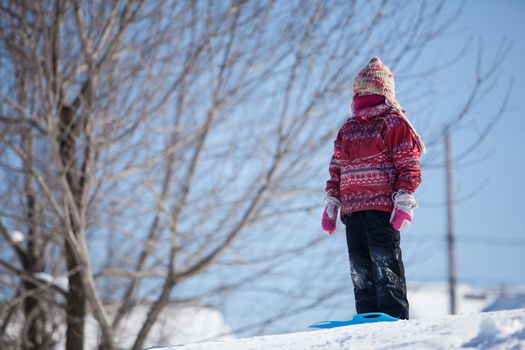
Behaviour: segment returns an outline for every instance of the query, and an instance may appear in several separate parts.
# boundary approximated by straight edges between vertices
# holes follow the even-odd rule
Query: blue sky
[[[491,61],[504,39],[512,42],[512,47],[495,80],[490,82],[494,88],[476,103],[472,112],[453,136],[453,146],[457,155],[466,149],[477,136],[477,131],[488,123],[497,111],[510,81],[515,78],[508,109],[481,145],[454,171],[456,198],[465,198],[456,205],[457,261],[459,282],[491,287],[508,286],[525,286],[525,274],[521,271],[525,263],[525,233],[521,219],[525,196],[523,181],[525,145],[520,134],[525,130],[524,107],[521,103],[521,97],[525,92],[525,79],[519,69],[525,60],[525,44],[521,36],[525,31],[522,18],[525,13],[525,1],[467,1],[458,19],[442,38],[432,43],[417,65],[420,72],[456,54],[467,42],[471,43],[465,55],[457,62],[424,80],[418,80],[422,91],[432,91],[430,98],[418,99],[418,91],[411,91],[414,81],[404,80],[402,71],[394,71],[397,80],[398,98],[423,137],[428,137],[457,113],[467,97],[474,83],[475,63],[479,45],[483,46],[484,68]],[[318,237],[323,237],[322,243],[315,251],[281,261],[282,267],[270,274],[259,283],[252,283],[235,295],[226,294],[219,302],[221,310],[234,329],[258,321],[276,310],[315,302],[316,290],[323,292],[338,291],[329,297],[320,305],[308,307],[298,322],[296,315],[261,332],[269,333],[302,329],[308,322],[328,318],[345,318],[353,312],[353,294],[350,280],[343,225],[339,222],[336,234],[332,237],[324,237],[320,225],[325,182],[332,144],[331,140],[326,146],[327,152],[319,161],[321,171],[312,173],[319,191],[315,199],[319,205],[318,210],[280,223],[283,230],[270,229],[261,233],[264,239],[257,242],[257,248],[270,252],[278,246],[289,243],[301,245]],[[415,220],[411,230],[402,234],[402,245],[409,285],[421,282],[445,282],[447,277],[445,234],[446,230],[444,169],[425,167],[423,171],[423,183],[415,194],[421,205],[415,212]],[[230,278],[232,269],[213,271],[187,285],[185,289],[202,288],[203,281],[213,285],[215,281]],[[306,293],[289,305],[282,305],[282,294],[274,290],[281,287],[293,297],[297,285]],[[422,162],[439,161],[443,156],[442,142],[429,148]],[[326,120],[343,121],[347,105],[343,105],[339,114],[326,116]],[[451,1],[446,4],[446,12],[454,15],[459,2]],[[254,268],[237,266],[234,273],[241,275]]]
[[[512,46],[499,72],[495,86],[476,106],[467,123],[453,136],[453,146],[456,154],[464,150],[475,137],[477,128],[481,128],[497,111],[510,80],[515,78],[507,111],[493,128],[488,136],[467,161],[455,168],[455,193],[458,198],[465,198],[456,205],[455,215],[457,239],[457,262],[459,281],[481,285],[525,285],[525,233],[522,217],[525,204],[524,170],[525,146],[523,135],[525,128],[525,107],[522,101],[525,94],[525,75],[522,69],[525,59],[525,21],[525,1],[466,1],[462,14],[454,26],[455,34],[439,41],[430,48],[430,52],[455,50],[469,40],[473,43],[465,57],[437,77],[439,85],[430,115],[435,118],[446,120],[458,110],[473,83],[475,62],[478,46],[482,43],[485,63],[488,64],[504,40],[512,41]],[[445,176],[443,169],[424,169],[424,181],[416,195],[423,205],[416,210],[414,226],[405,235],[404,251],[409,267],[407,271],[409,280],[442,280],[446,277],[445,244],[443,235],[446,225],[445,207],[438,205],[445,200],[444,184]],[[429,151],[442,153],[442,143]]]

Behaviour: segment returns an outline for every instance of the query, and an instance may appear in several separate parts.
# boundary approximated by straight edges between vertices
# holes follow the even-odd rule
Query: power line
[[[467,275],[458,275],[457,278],[459,284],[468,284],[474,286],[487,286],[500,287],[502,286],[507,287],[518,288],[520,289],[525,288],[525,280],[521,281],[515,280],[510,281],[506,279],[502,278],[492,277],[488,277],[484,275],[479,276]],[[426,283],[436,283],[443,284],[447,283],[447,276],[444,274],[435,275],[416,274],[410,274],[407,276],[409,284]]]
[[[456,235],[455,239],[456,243],[465,244],[482,244],[512,247],[525,247],[525,238],[517,237],[501,237],[484,235],[470,234]],[[411,236],[406,236],[402,239],[408,243],[423,243],[427,242],[438,243],[445,243],[447,239],[444,234],[423,234],[417,237]]]

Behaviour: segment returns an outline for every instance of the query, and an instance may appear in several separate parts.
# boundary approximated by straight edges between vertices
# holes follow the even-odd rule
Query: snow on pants
[[[393,228],[390,223],[390,213],[383,211],[368,210],[351,213],[345,216],[346,233],[352,280],[354,287],[356,309],[358,313],[375,312],[383,312],[398,318],[409,319],[409,307],[406,294],[406,284],[404,268],[400,246],[400,233]]]

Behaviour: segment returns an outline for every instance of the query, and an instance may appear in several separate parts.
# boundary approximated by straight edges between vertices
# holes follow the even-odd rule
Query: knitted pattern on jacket
[[[421,175],[419,164],[420,151],[416,137],[406,119],[397,109],[386,103],[356,111],[341,128],[334,143],[334,152],[329,168],[330,178],[327,182],[326,191],[328,196],[335,197],[341,201],[341,219],[347,214],[355,211],[368,210],[378,210],[391,212],[393,208],[392,194],[402,188],[410,193],[414,192],[420,183]]]

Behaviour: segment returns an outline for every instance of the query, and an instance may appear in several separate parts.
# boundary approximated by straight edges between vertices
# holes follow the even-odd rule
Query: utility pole
[[[456,314],[456,267],[455,248],[454,225],[454,215],[453,206],[454,202],[453,193],[453,176],[452,169],[453,165],[452,156],[452,147],[450,137],[449,127],[447,126],[445,130],[445,146],[446,168],[446,184],[447,206],[447,245],[448,267],[448,278],[449,300],[449,314]]]

